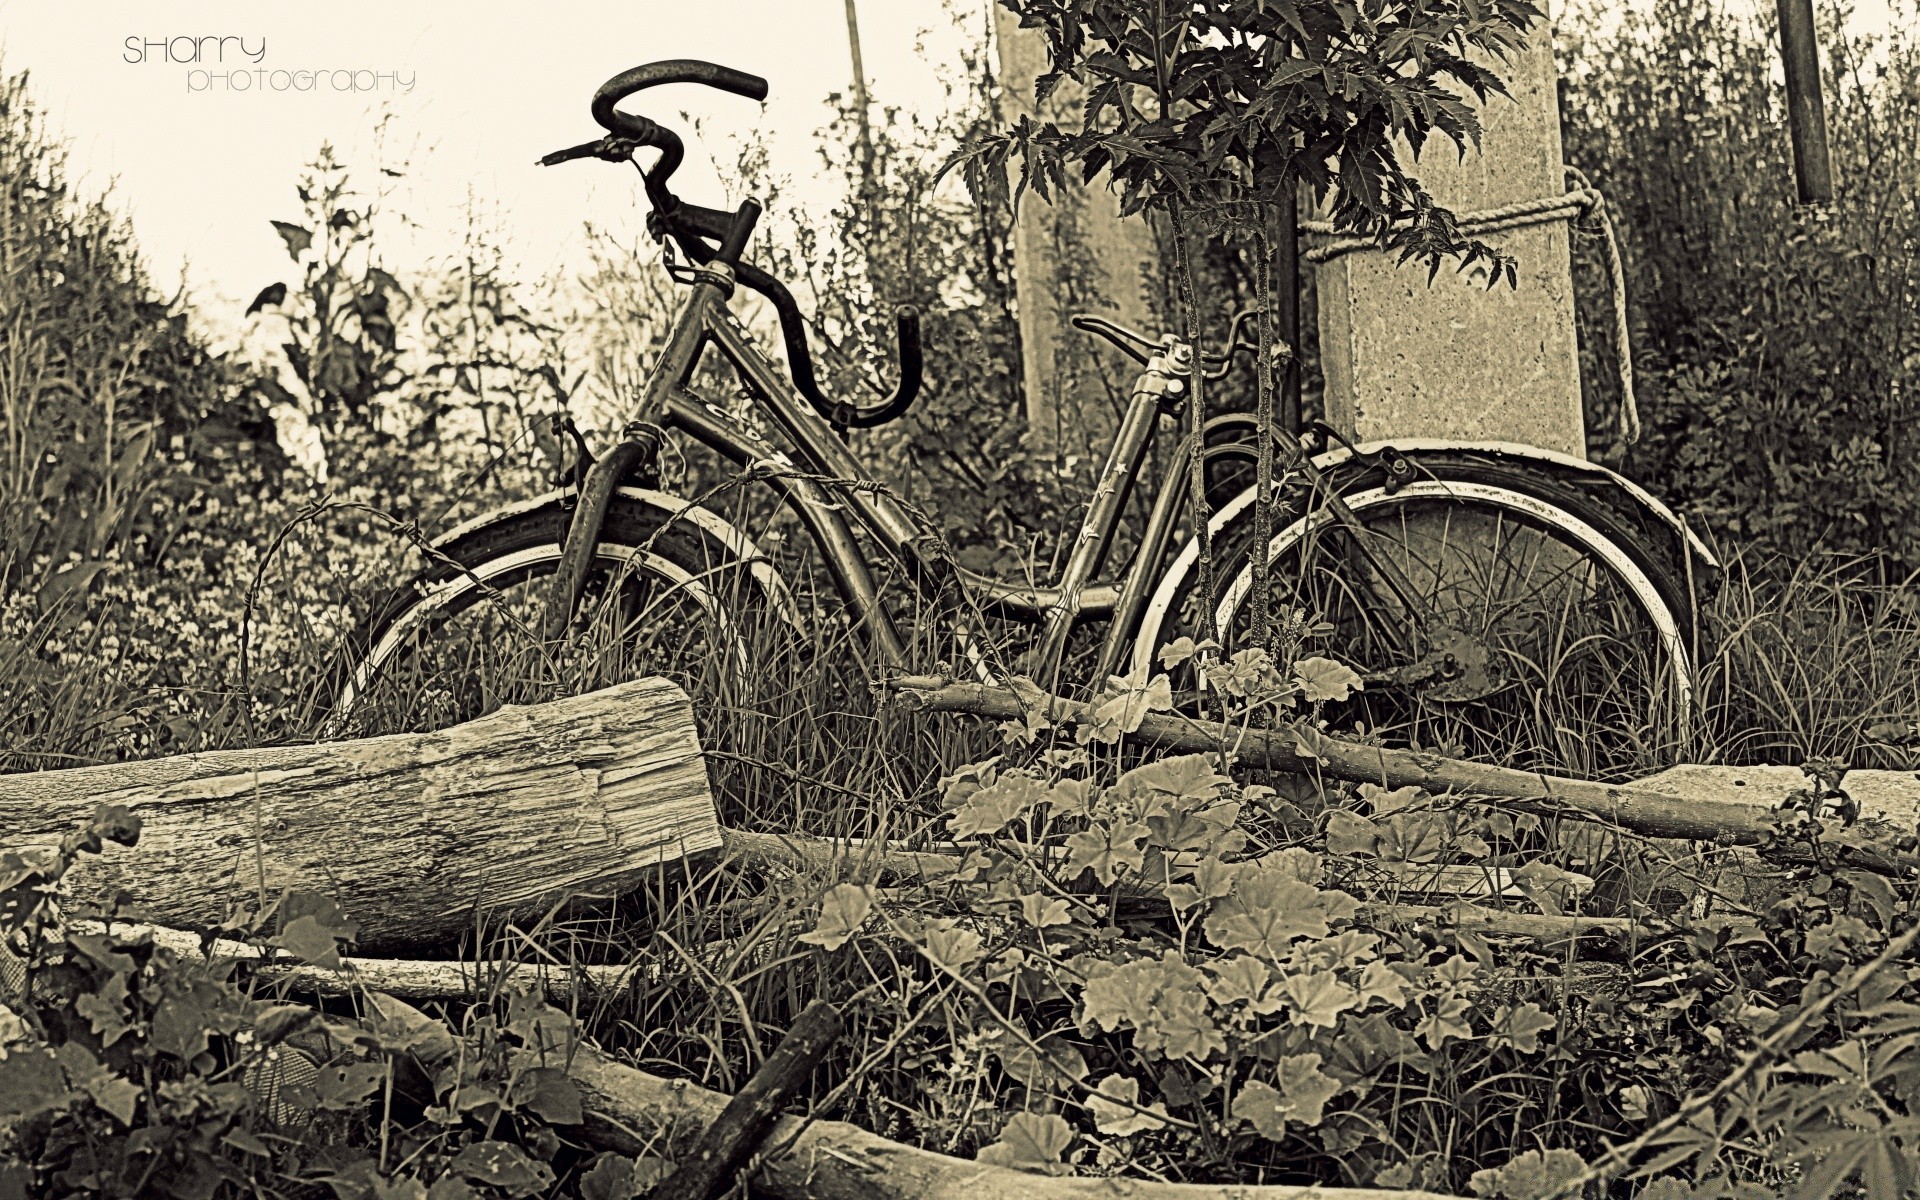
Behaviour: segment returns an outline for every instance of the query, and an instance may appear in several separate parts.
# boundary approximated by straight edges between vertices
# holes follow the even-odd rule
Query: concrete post
[[[1486,236],[1518,261],[1518,288],[1488,288],[1484,265],[1462,274],[1445,267],[1429,287],[1426,269],[1371,250],[1347,254],[1317,268],[1319,327],[1328,421],[1357,440],[1414,436],[1516,441],[1585,457],[1568,226],[1557,220]],[[1484,128],[1481,150],[1459,158],[1445,138],[1432,138],[1414,171],[1438,201],[1459,214],[1560,194],[1565,185],[1550,27],[1543,21],[1524,52],[1507,65],[1491,64],[1506,78],[1513,100],[1494,98],[1480,110]]]
[[[1047,204],[1030,192],[1021,201],[1014,232],[1015,273],[1028,425],[1033,446],[1061,455],[1098,455],[1103,449],[1125,404],[1135,365],[1066,323],[1076,310],[1096,313],[1152,334],[1160,333],[1151,298],[1159,288],[1161,254],[1151,226],[1143,216],[1120,217],[1118,200],[1102,176],[1086,188],[1070,188]],[[1016,16],[996,5],[994,15],[1004,119],[1010,122],[1021,115],[1063,122],[1078,111],[1079,91],[1068,83],[1050,96],[1042,112],[1034,108],[1034,81],[1048,66],[1046,39],[1038,30],[1020,30]]]

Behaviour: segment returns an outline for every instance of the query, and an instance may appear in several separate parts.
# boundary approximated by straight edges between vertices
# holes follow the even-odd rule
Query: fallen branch
[[[761,1161],[751,1181],[756,1191],[785,1200],[1454,1200],[1435,1193],[1368,1188],[1178,1184],[1126,1178],[1083,1178],[1046,1176],[948,1156],[892,1142],[850,1123],[789,1117],[780,1118],[766,1142],[781,1149]],[[586,1139],[598,1147],[628,1154],[644,1153],[683,1157],[726,1107],[729,1097],[684,1081],[669,1081],[611,1061],[591,1049],[577,1050],[569,1072],[582,1091]]]
[[[237,962],[246,965],[258,978],[285,985],[302,994],[342,997],[363,989],[413,999],[464,1000],[485,994],[489,988],[515,979],[536,981],[550,997],[570,996],[582,979],[601,991],[619,991],[639,978],[659,975],[656,966],[572,964],[560,965],[514,960],[453,961],[342,957],[339,968],[325,968],[266,953],[254,945],[230,940],[216,940],[207,954],[198,934],[155,925],[115,922],[110,928],[118,938],[150,937],[154,943],[192,961]],[[109,927],[97,921],[75,921],[72,928],[78,933],[103,933]]]
[[[964,861],[961,852],[909,851],[880,842],[816,837],[803,834],[765,834],[722,829],[725,852],[738,859],[783,867],[823,871],[873,883],[883,878],[931,885],[958,870]],[[1377,903],[1361,904],[1363,918],[1375,924],[1428,922],[1498,936],[1516,936],[1551,942],[1588,934],[1625,935],[1645,928],[1629,918],[1522,913],[1461,902],[1442,906]],[[1129,902],[1165,906],[1164,893],[1149,884],[1139,884],[1126,894]]]
[[[1241,763],[1291,773],[1318,773],[1349,782],[1369,782],[1392,788],[1415,786],[1434,794],[1459,793],[1485,798],[1492,802],[1538,808],[1604,822],[1652,837],[1767,847],[1776,829],[1769,811],[1756,807],[1718,807],[1632,785],[1612,785],[1346,741],[1308,728],[1242,729],[1174,714],[1149,713],[1132,738],[1143,744],[1186,753],[1216,752],[1230,746]],[[890,683],[903,702],[920,711],[962,713],[1002,720],[1018,719],[1033,706],[1009,689],[926,677],[902,677]],[[1825,847],[1848,865],[1902,878],[1920,864],[1914,855],[1886,846],[1831,845]],[[1060,697],[1048,697],[1046,715],[1057,723],[1072,724],[1086,719],[1090,706]]]
[[[828,1002],[816,999],[803,1011],[759,1069],[733,1097],[676,1169],[648,1194],[647,1200],[709,1200],[731,1187],[749,1157],[760,1148],[784,1108],[809,1081],[814,1068],[843,1029],[839,1012]]]

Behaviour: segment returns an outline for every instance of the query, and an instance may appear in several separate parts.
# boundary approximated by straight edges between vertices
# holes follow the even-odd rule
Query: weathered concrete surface
[[[1154,335],[1160,333],[1152,299],[1161,285],[1161,250],[1145,216],[1120,217],[1118,200],[1102,174],[1087,188],[1070,188],[1047,204],[1031,193],[1021,199],[1014,232],[1015,271],[1028,425],[1034,445],[1060,454],[1101,455],[1124,405],[1136,367],[1102,342],[1073,329],[1066,321],[1075,311],[1093,312]],[[995,27],[1002,91],[1002,119],[1009,122],[1021,115],[1063,122],[1077,117],[1080,90],[1070,83],[1061,86],[1039,112],[1034,106],[1034,82],[1047,69],[1047,46],[1040,30],[1020,30],[1015,14],[995,6]]]
[[[1769,808],[1778,807],[1790,793],[1810,786],[1807,776],[1797,767],[1779,766],[1735,767],[1681,764],[1637,782],[1637,786],[1698,800],[1704,804],[1741,804]],[[1845,775],[1840,786],[1861,805],[1861,819],[1883,818],[1905,829],[1912,829],[1920,816],[1920,771],[1852,770]]]
[[[1733,904],[1760,911],[1784,894],[1790,871],[1768,864],[1750,849],[1700,846],[1683,842],[1659,843],[1667,862],[1652,854],[1651,868],[1632,888],[1643,893],[1661,889],[1690,894],[1696,916],[1730,909]],[[1738,767],[1682,764],[1636,782],[1636,786],[1687,797],[1701,804],[1777,808],[1791,793],[1809,786],[1809,779],[1798,767],[1776,766]],[[1861,807],[1861,822],[1882,821],[1911,832],[1920,818],[1920,771],[1856,770],[1847,772],[1840,785]],[[1698,886],[1707,883],[1718,896]]]
[[[1512,440],[1583,456],[1585,451],[1567,224],[1556,222],[1491,234],[1485,239],[1518,259],[1518,287],[1488,290],[1484,266],[1462,274],[1444,267],[1430,287],[1425,268],[1373,251],[1350,253],[1318,267],[1319,328],[1329,422],[1361,441],[1397,435]],[[1459,214],[1560,194],[1565,187],[1550,28],[1543,22],[1525,52],[1508,65],[1490,64],[1506,78],[1513,100],[1494,99],[1480,110],[1485,130],[1480,151],[1459,158],[1445,138],[1434,137],[1413,170],[1439,201]]]

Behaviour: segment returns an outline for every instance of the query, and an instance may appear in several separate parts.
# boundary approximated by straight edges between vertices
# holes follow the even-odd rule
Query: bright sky
[[[395,205],[417,221],[423,256],[458,246],[469,191],[513,231],[511,247],[524,278],[545,276],[573,262],[583,220],[632,229],[638,181],[631,171],[591,162],[539,169],[538,155],[597,136],[587,105],[596,86],[622,69],[661,58],[704,58],[764,76],[772,85],[766,105],[690,85],[650,91],[642,111],[680,127],[690,150],[675,187],[692,201],[717,204],[721,190],[711,163],[731,160],[733,139],[764,129],[777,171],[819,200],[814,133],[830,115],[825,98],[851,81],[844,0],[514,0],[333,0],[323,5],[263,4],[255,0],[96,0],[84,5],[46,0],[0,0],[0,70],[30,70],[36,95],[54,130],[66,137],[87,191],[114,182],[115,206],[130,214],[159,286],[169,291],[183,276],[201,305],[244,304],[263,284],[288,277],[290,264],[269,219],[297,220],[296,176],[324,139],[331,139],[362,185],[371,182],[376,120],[390,110],[390,157],[411,157],[410,178]],[[952,64],[956,18],[981,28],[983,0],[958,0],[951,16],[938,0],[861,0],[859,13],[866,70],[876,101],[925,111],[943,102],[938,73]],[[200,62],[168,62],[168,47],[140,44],[195,37],[226,37],[224,65],[214,42],[203,42]],[[359,71],[357,92],[345,73],[298,91],[292,71]],[[679,116],[683,110],[704,120],[698,140]],[[930,29],[934,48],[923,56],[919,44]],[[170,49],[192,56],[184,39]]]
[[[688,85],[648,93],[647,112],[674,122],[682,109],[704,122],[677,183],[689,199],[714,204],[720,188],[711,163],[731,160],[734,139],[764,130],[777,172],[794,178],[799,199],[822,200],[829,185],[815,178],[815,132],[829,116],[825,98],[851,80],[843,0],[512,0],[331,0],[325,5],[262,4],[255,0],[0,0],[0,70],[28,69],[53,128],[71,140],[74,164],[91,190],[115,182],[115,204],[131,215],[157,282],[169,291],[183,276],[212,326],[224,325],[262,285],[289,276],[289,264],[269,219],[296,219],[295,178],[323,140],[331,138],[362,184],[374,179],[373,128],[387,110],[392,156],[412,159],[411,175],[394,205],[414,218],[420,260],[458,246],[469,193],[511,233],[510,249],[522,278],[554,277],[576,261],[582,222],[633,229],[637,191],[632,173],[591,162],[538,169],[536,156],[598,134],[586,111],[593,88],[619,70],[657,58],[704,57],[762,75],[772,83],[767,105]],[[962,33],[983,27],[987,0],[858,0],[866,70],[877,102],[925,112],[941,104],[940,74],[954,71]],[[168,47],[141,44],[224,36],[227,61],[167,62]],[[353,71],[301,91],[273,72]],[[1857,25],[1884,28],[1887,0],[1860,0]],[[350,77],[375,90],[351,91]]]

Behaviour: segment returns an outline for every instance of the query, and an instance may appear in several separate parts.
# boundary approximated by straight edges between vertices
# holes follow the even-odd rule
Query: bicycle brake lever
[[[607,136],[551,153],[540,158],[537,165],[550,166],[585,158],[596,158],[611,162],[620,162],[629,159],[638,145],[632,138]]]

